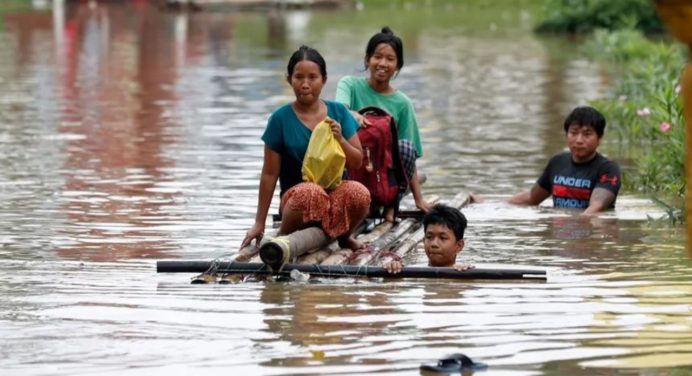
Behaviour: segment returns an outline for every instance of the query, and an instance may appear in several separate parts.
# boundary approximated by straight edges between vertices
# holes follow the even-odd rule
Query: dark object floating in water
[[[391,274],[382,267],[378,266],[336,265],[312,265],[286,264],[278,270],[261,263],[249,263],[226,261],[174,261],[162,260],[157,262],[157,273],[198,273],[211,272],[219,274],[272,274],[284,276],[289,276],[292,270],[297,270],[303,273],[308,273],[312,276],[329,277],[361,277],[402,278],[439,278],[462,279],[527,279],[546,280],[546,271],[529,269],[500,269],[478,268],[461,271],[446,267],[422,267],[410,266],[402,268],[401,273]]]
[[[475,362],[465,355],[460,353],[457,353],[441,359],[435,364],[424,364],[420,366],[420,370],[441,373],[455,373],[457,374],[465,370],[476,370],[488,368],[487,364]]]

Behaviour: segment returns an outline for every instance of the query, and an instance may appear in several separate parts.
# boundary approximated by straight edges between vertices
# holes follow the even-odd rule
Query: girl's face
[[[295,65],[293,73],[288,79],[296,97],[296,101],[308,105],[313,103],[319,99],[321,91],[327,78],[322,75],[318,64],[308,60],[302,60]]]
[[[374,53],[370,57],[367,62],[368,67],[371,79],[380,82],[389,82],[394,75],[396,74],[398,62],[396,53],[393,47],[386,43],[380,43],[375,49]]]

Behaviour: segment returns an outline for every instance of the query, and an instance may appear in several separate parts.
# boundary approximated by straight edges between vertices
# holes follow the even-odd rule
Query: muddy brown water
[[[589,219],[545,207],[521,208],[500,204],[501,197],[531,185],[549,156],[565,147],[560,122],[571,107],[606,93],[611,82],[604,69],[580,56],[569,39],[538,37],[530,32],[540,5],[533,1],[487,3],[415,2],[359,10],[262,12],[165,12],[144,2],[15,2],[0,7],[0,357],[2,375],[172,375],[228,370],[235,374],[418,374],[419,365],[459,351],[489,365],[486,375],[685,375],[692,365],[691,266],[680,229],[646,220],[662,212],[646,198],[624,191],[616,211]],[[328,61],[329,79],[322,96],[332,99],[339,76],[362,73],[364,42],[386,22],[405,39],[406,65],[394,83],[415,101],[426,153],[418,165],[429,176],[423,192],[449,198],[460,191],[477,191],[489,200],[464,209],[470,223],[461,259],[483,266],[519,265],[549,269],[546,283],[512,281],[384,280],[323,279],[307,283],[274,282],[232,285],[189,285],[190,275],[156,275],[156,259],[208,259],[231,255],[253,221],[262,151],[260,136],[269,112],[293,97],[283,75],[288,55],[303,42],[319,49]],[[423,263],[424,255],[418,251],[408,262]],[[606,142],[603,151],[618,150]]]

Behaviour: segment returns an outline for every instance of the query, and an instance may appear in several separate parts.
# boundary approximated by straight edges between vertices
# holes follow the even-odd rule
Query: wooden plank
[[[380,265],[394,260],[403,258],[409,251],[416,249],[417,245],[424,239],[425,234],[423,226],[420,226],[414,233],[397,243],[391,253],[382,257],[378,257],[378,259],[373,261]],[[460,209],[470,203],[470,195],[462,192],[456,195],[447,205]]]

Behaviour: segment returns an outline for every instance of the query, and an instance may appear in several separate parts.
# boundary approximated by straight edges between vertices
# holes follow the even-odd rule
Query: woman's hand
[[[339,123],[335,120],[328,117],[324,120],[329,124],[332,133],[335,138],[340,144],[346,141],[343,137],[342,131],[341,124]]]
[[[258,245],[262,239],[264,234],[265,225],[262,223],[255,223],[251,229],[247,233],[240,246],[240,250],[241,249],[249,245],[254,238],[256,241],[255,245]]]

